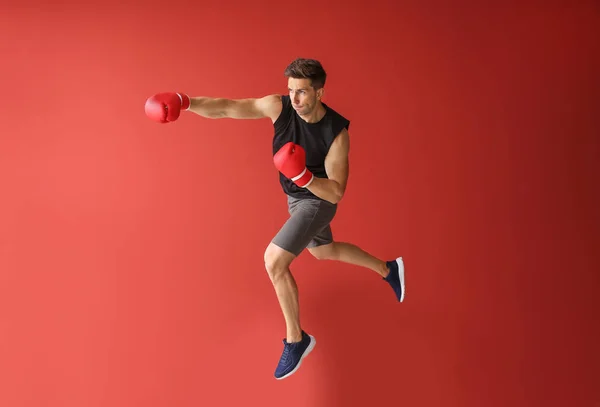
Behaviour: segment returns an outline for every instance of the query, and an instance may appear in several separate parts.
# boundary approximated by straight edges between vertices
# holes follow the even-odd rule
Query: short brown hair
[[[303,79],[308,79],[311,81],[311,85],[315,90],[324,87],[326,80],[326,73],[320,62],[314,59],[297,58],[287,66],[284,72],[284,76],[288,78]]]

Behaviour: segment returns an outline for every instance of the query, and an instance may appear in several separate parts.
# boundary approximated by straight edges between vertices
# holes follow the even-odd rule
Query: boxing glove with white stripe
[[[156,94],[148,98],[145,105],[145,112],[148,117],[160,123],[166,123],[176,121],[179,117],[182,110],[188,110],[190,106],[190,97],[184,93],[169,92]]]
[[[304,188],[308,187],[313,180],[314,176],[306,167],[306,154],[304,149],[299,145],[292,142],[287,142],[274,156],[274,163],[277,169],[285,176],[293,181],[297,186]]]

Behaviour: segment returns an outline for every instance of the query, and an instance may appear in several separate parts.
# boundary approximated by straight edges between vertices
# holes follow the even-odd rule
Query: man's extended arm
[[[335,139],[332,144],[325,160],[325,167],[328,178],[323,178],[315,177],[312,181],[306,188],[315,195],[334,204],[339,202],[342,198],[345,192],[349,173],[349,136],[348,132],[345,128]]]
[[[190,106],[188,110],[201,116],[215,119],[222,118],[245,119],[258,119],[268,117],[274,121],[278,116],[281,111],[281,99],[279,95],[270,95],[259,98],[233,99],[206,97],[190,97]]]
[[[201,116],[214,119],[221,118],[248,119],[270,118],[274,122],[281,112],[282,104],[280,95],[274,94],[258,98],[232,99],[201,96],[197,97],[190,97],[184,93],[167,92],[153,95],[146,101],[145,110],[147,115],[152,119],[162,123],[174,122],[178,119],[182,111],[189,111]]]

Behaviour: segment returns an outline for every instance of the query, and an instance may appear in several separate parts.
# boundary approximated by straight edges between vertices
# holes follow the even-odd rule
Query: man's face
[[[288,78],[288,88],[290,97],[293,107],[299,115],[309,115],[314,109],[323,92],[322,88],[317,91],[312,87],[309,79],[302,79]]]

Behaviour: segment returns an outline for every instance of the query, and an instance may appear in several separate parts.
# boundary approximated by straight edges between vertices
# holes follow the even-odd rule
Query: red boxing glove
[[[190,106],[190,98],[185,93],[171,93],[162,93],[156,94],[147,99],[145,106],[145,112],[148,117],[158,122],[163,123],[173,122],[179,118],[181,110],[187,110]]]
[[[288,141],[274,156],[274,163],[277,169],[285,176],[293,181],[297,186],[305,188],[313,181],[313,174],[306,168],[306,164],[305,150],[299,145],[289,142]]]

